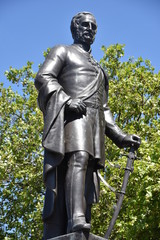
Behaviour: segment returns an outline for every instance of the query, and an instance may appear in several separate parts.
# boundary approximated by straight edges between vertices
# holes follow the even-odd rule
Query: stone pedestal
[[[90,233],[90,234],[88,233],[80,232],[76,232],[74,233],[68,234],[53,238],[47,240],[105,240],[105,238],[100,237]]]

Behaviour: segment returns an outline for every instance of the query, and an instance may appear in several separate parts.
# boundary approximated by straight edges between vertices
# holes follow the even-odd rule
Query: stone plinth
[[[90,233],[90,234],[88,233],[80,232],[76,232],[74,233],[68,234],[53,238],[47,240],[105,240],[105,238],[100,237]]]

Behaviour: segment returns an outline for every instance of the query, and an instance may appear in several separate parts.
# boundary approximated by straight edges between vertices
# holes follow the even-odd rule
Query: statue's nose
[[[92,24],[90,22],[88,25],[88,29],[92,30]]]

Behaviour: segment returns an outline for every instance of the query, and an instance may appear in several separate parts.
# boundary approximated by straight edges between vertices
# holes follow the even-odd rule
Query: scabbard
[[[135,155],[134,151],[135,151],[134,147],[131,147],[129,153],[128,152],[128,157],[126,166],[124,175],[122,187],[120,192],[119,193],[119,199],[118,199],[116,207],[111,220],[107,231],[104,237],[105,238],[108,240],[112,230],[114,226],[119,213],[121,208],[125,193],[129,177],[130,174],[133,170],[133,164],[135,159]]]

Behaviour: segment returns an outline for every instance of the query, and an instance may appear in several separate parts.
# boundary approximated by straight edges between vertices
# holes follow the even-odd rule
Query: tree
[[[147,239],[157,240],[159,237],[159,220],[160,198],[159,193],[160,169],[159,165],[160,153],[160,123],[159,118],[160,100],[159,96],[160,82],[160,72],[156,74],[149,60],[143,61],[142,57],[136,60],[132,58],[125,62],[121,62],[121,59],[124,55],[124,45],[116,44],[106,49],[103,45],[104,56],[100,64],[107,70],[110,80],[109,105],[117,123],[123,130],[129,133],[137,133],[142,139],[142,143],[138,153],[138,159],[135,163],[135,168],[128,185],[127,192],[121,211],[110,239]],[[13,91],[11,87],[5,89],[1,83],[0,88],[0,144],[0,190],[1,194],[0,201],[0,239],[41,239],[42,235],[42,227],[41,214],[43,205],[44,193],[44,187],[42,182],[43,152],[41,144],[43,125],[43,119],[40,111],[37,106],[37,94],[33,81],[36,75],[32,70],[32,63],[28,62],[26,66],[18,70],[11,67],[10,70],[5,72],[8,81],[17,86],[18,92]],[[92,232],[103,237],[112,215],[113,210],[113,206],[116,202],[116,196],[101,183],[101,196],[99,204],[93,207],[92,228]],[[125,152],[120,150],[108,139],[106,139],[106,164],[105,171],[102,173],[108,182],[117,189],[120,189],[124,173],[123,168],[126,163],[126,157],[121,155]],[[118,167],[120,164],[120,169],[111,166]]]
[[[12,68],[6,72],[7,79],[20,88],[20,95],[18,92],[14,92],[11,87],[5,89],[1,83],[0,93],[1,91],[0,100],[1,114],[0,123],[1,142],[0,153],[1,158],[0,173],[0,178],[1,186],[0,190],[1,194],[0,202],[1,220],[1,235],[7,239],[41,239],[42,233],[42,229],[41,214],[43,198],[42,171],[42,154],[43,150],[41,146],[41,137],[43,122],[42,115],[37,106],[37,93],[35,89],[33,81],[35,74],[32,70],[32,63],[28,62],[26,66],[19,70]]]
[[[127,195],[124,200],[123,206],[110,239],[137,239],[154,240],[159,239],[160,225],[160,216],[157,214],[160,209],[160,197],[159,193],[160,187],[159,183],[160,179],[160,118],[160,72],[156,75],[149,60],[144,60],[140,57],[136,60],[132,57],[126,62],[120,61],[124,54],[123,45],[118,44],[111,46],[107,49],[103,46],[104,56],[101,62],[102,66],[107,69],[110,80],[109,105],[117,123],[123,130],[129,133],[136,133],[141,137],[142,143],[138,153],[139,160],[135,161],[135,168],[133,173],[130,178],[129,184],[127,190]],[[108,182],[116,188],[120,190],[124,173],[123,169],[126,163],[126,157],[119,156],[124,152],[119,150],[107,138],[106,155],[106,166],[104,175]],[[94,231],[103,236],[106,227],[111,218],[113,210],[113,202],[116,202],[116,197],[102,185],[100,205],[94,208],[93,213],[96,217],[93,219]],[[111,169],[110,160],[114,166],[121,165],[121,171],[117,168]],[[96,218],[99,214],[100,218]],[[97,227],[100,223],[101,227]]]

